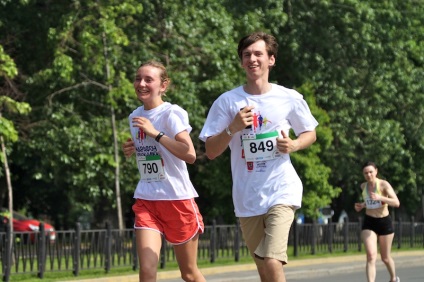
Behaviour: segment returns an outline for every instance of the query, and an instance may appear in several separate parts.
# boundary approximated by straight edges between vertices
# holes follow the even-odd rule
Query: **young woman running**
[[[354,203],[355,210],[358,212],[365,208],[366,209],[365,216],[362,228],[361,237],[365,246],[367,256],[366,273],[368,282],[374,282],[376,278],[376,262],[378,251],[377,241],[379,243],[381,258],[386,266],[391,278],[390,282],[399,282],[400,280],[396,274],[394,261],[391,256],[391,248],[394,235],[394,230],[388,207],[399,207],[400,203],[396,194],[390,183],[377,177],[378,169],[375,163],[371,162],[366,162],[363,167],[363,172],[366,182],[361,184],[362,194],[364,202]]]
[[[135,153],[140,176],[134,195],[135,202],[132,208],[135,214],[135,223],[137,251],[140,266],[139,280],[144,282],[157,280],[157,267],[160,255],[162,236],[173,245],[183,281],[205,282],[205,279],[197,266],[198,235],[204,232],[204,223],[194,198],[199,197],[189,178],[186,163],[194,163],[196,159],[196,153],[190,135],[191,128],[187,112],[177,105],[170,104],[162,99],[170,82],[166,69],[160,62],[150,61],[141,65],[137,70],[134,82],[135,93],[143,105],[134,110],[129,116],[130,129],[132,138],[123,144],[123,150],[126,158]]]

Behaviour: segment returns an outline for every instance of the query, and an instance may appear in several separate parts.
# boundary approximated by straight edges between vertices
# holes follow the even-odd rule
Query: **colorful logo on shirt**
[[[136,138],[139,142],[143,142],[141,141],[146,140],[147,136],[147,135],[142,129],[138,129],[137,135]]]
[[[153,138],[149,138],[149,141],[146,141],[148,136],[140,127],[136,133],[135,139],[137,140],[137,144],[135,144],[135,146],[137,157],[141,157],[159,155],[158,151],[157,142],[153,142]]]
[[[266,128],[268,123],[273,123],[266,117],[262,116],[260,112],[256,113],[257,112],[254,112],[253,117],[253,128],[252,128],[254,132],[260,131],[264,128]]]

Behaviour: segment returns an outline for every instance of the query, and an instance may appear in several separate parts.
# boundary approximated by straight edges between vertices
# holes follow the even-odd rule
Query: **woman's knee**
[[[153,267],[145,265],[140,265],[140,277],[142,277],[144,282],[144,280],[149,281],[155,278],[156,278],[157,272],[157,267],[155,266]]]
[[[392,259],[390,256],[381,256],[381,259],[383,263],[387,264],[391,263]]]
[[[191,281],[189,282],[195,281],[194,278],[194,276],[190,273],[183,273],[182,271],[181,276],[182,280],[187,282]]]
[[[373,253],[375,252],[371,253],[367,253],[367,261],[370,262],[376,262],[377,258],[377,253]]]
[[[199,269],[196,268],[196,269],[188,271],[182,271],[181,273],[181,277],[183,281],[190,282],[200,281],[200,279],[202,276]]]

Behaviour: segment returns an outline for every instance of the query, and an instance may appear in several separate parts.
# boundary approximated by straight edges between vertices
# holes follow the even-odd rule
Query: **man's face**
[[[241,63],[246,72],[248,78],[255,79],[266,75],[268,79],[269,68],[275,64],[275,57],[273,56],[270,57],[267,52],[265,43],[262,39],[249,46],[243,50],[242,55],[242,59]]]

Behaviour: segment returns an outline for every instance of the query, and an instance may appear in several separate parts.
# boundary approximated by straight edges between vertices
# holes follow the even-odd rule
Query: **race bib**
[[[277,131],[270,132],[261,134],[247,133],[242,135],[242,140],[244,155],[246,162],[251,161],[261,161],[274,159],[280,157],[281,155],[277,148],[277,143],[276,138],[279,136]]]
[[[383,204],[381,201],[373,200],[370,198],[366,198],[365,201],[367,210],[368,209],[375,209],[380,208],[384,205]]]
[[[160,181],[166,179],[164,172],[161,156],[159,155],[152,155],[150,156],[141,156],[137,157],[137,162],[138,168],[141,178],[141,180],[150,181]]]

